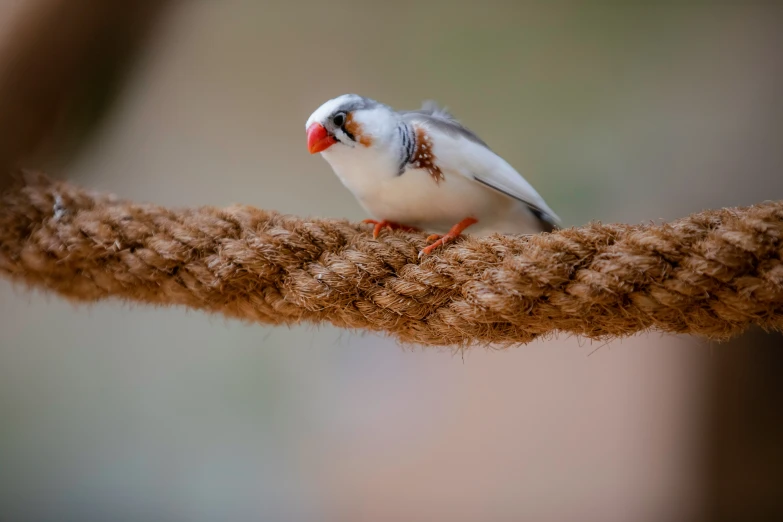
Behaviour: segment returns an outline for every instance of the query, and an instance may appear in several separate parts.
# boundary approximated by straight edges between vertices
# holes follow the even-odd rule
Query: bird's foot
[[[478,220],[469,216],[468,218],[464,219],[452,227],[446,235],[433,234],[427,237],[427,243],[433,242],[420,251],[418,257],[420,258],[431,253],[435,249],[440,246],[442,246],[458,238],[466,228],[478,222]]]
[[[415,232],[420,230],[414,227],[409,226],[396,223],[384,220],[379,221],[371,219],[366,219],[361,222],[369,224],[374,224],[375,226],[373,230],[373,238],[377,238],[384,227],[390,230],[394,230],[396,229]]]

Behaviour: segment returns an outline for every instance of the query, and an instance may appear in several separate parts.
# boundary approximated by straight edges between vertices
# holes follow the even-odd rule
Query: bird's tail
[[[531,211],[538,220],[540,225],[541,231],[546,233],[552,232],[561,228],[561,224],[557,218],[537,208],[529,207]]]

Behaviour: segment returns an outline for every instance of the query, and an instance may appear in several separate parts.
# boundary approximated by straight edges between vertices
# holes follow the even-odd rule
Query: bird
[[[505,234],[531,234],[552,231],[560,227],[561,221],[527,180],[474,133],[456,119],[450,111],[433,101],[425,101],[418,110],[397,111],[385,104],[357,94],[344,94],[325,102],[310,115],[305,124],[308,150],[312,154],[320,153],[346,188],[350,190],[366,212],[373,217],[363,222],[374,225],[373,237],[377,238],[383,229],[433,232],[427,239],[427,245],[418,253],[420,258],[456,239],[469,227],[472,235]]]

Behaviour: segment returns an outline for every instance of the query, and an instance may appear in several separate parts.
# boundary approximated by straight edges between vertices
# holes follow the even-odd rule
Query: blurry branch
[[[124,0],[120,2],[103,0],[26,0],[10,30],[0,35],[0,188],[8,183],[8,174],[14,166],[38,167],[55,157],[72,154],[83,144],[110,104],[133,58],[169,0]]]
[[[121,201],[28,173],[25,185],[0,195],[0,275],[85,303],[111,298],[154,305],[179,305],[266,324],[331,323],[339,327],[384,332],[403,341],[428,345],[519,344],[556,331],[597,339],[621,337],[649,329],[727,340],[754,325],[773,330],[783,329],[783,200],[744,208],[704,211],[665,225],[593,225],[530,236],[468,237],[419,261],[416,256],[426,240],[423,234],[395,232],[373,239],[367,227],[336,220],[307,220],[243,206],[176,210]]]

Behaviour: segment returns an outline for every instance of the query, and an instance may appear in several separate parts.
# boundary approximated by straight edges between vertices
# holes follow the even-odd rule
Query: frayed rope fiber
[[[531,236],[466,237],[418,261],[417,254],[425,244],[425,234],[385,230],[377,240],[372,238],[371,226],[325,219],[308,220],[244,206],[171,210],[159,206],[134,204],[27,173],[25,184],[0,196],[0,275],[85,303],[110,298],[155,305],[178,305],[265,324],[330,323],[340,327],[384,332],[406,343],[461,346],[477,344],[514,345],[557,331],[595,339],[610,339],[650,329],[666,332],[689,333],[720,340],[729,338],[754,325],[774,331],[783,328],[783,202],[769,202],[745,208],[708,210],[665,225],[591,225]]]

